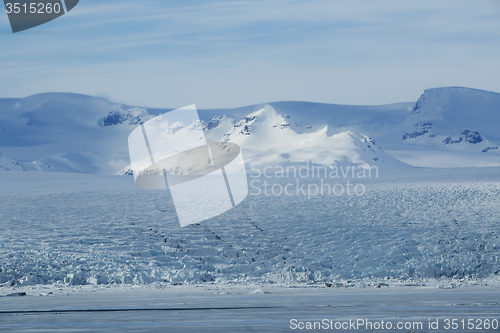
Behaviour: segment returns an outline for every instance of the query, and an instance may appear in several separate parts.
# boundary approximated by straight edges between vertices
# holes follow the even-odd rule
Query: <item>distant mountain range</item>
[[[270,165],[283,165],[308,162],[320,165],[376,165],[381,168],[437,167],[500,166],[500,94],[468,88],[448,87],[426,90],[416,103],[401,103],[379,106],[359,106],[326,104],[303,102],[276,102],[233,109],[199,110],[207,141],[230,141],[242,147],[247,166],[254,162]],[[126,174],[130,163],[128,155],[127,138],[131,131],[143,122],[170,110],[134,107],[113,103],[101,98],[65,93],[46,93],[18,99],[0,98],[0,171],[43,171],[111,174]]]

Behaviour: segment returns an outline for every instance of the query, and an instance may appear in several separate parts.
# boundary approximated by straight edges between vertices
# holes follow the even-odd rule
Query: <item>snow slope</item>
[[[126,138],[133,125],[118,127],[109,126],[103,131],[104,126],[100,124],[108,113],[121,107],[99,98],[73,94],[42,94],[20,99],[5,99],[0,102],[0,125],[3,129],[0,133],[0,152],[22,162],[26,170],[35,170],[84,173],[112,173],[129,163]]]
[[[410,116],[400,125],[399,132],[400,138],[386,136],[381,138],[382,143],[393,155],[410,164],[418,166],[438,166],[445,167],[468,166],[498,166],[500,162],[500,133],[498,129],[500,122],[500,94],[496,93],[461,87],[426,89],[415,105]],[[393,145],[385,141],[394,141]]]
[[[383,168],[399,168],[411,166],[448,167],[467,166],[500,166],[500,139],[496,128],[499,124],[500,94],[466,88],[449,87],[426,90],[416,103],[403,103],[381,106],[358,106],[336,105],[302,102],[277,102],[232,109],[199,111],[200,117],[204,122],[207,138],[214,141],[229,141],[241,144],[247,163],[287,164],[311,162],[326,166],[345,164],[364,165],[373,164]],[[51,93],[36,95],[21,99],[0,99],[0,153],[20,162],[25,170],[107,174],[125,173],[130,162],[128,154],[127,137],[139,124],[169,110],[165,109],[147,109],[116,104],[103,99],[74,94]]]
[[[24,167],[23,166],[20,162],[10,158],[9,157],[2,154],[0,154],[0,171],[24,171]]]
[[[362,137],[367,136],[377,143],[375,147],[382,149],[377,157],[360,158],[373,164],[373,158],[388,161],[387,165],[396,166],[395,159],[413,166],[426,167],[467,167],[500,166],[500,139],[498,129],[500,122],[500,94],[481,90],[459,87],[427,89],[416,103],[404,103],[382,106],[351,106],[296,102],[268,103],[284,119],[276,119],[274,126],[282,126],[299,134],[316,133],[321,136],[320,132],[326,128],[326,137],[341,133],[353,133]],[[260,110],[265,106],[260,105],[233,110],[216,110],[227,117],[222,121],[216,117],[212,119],[221,123],[221,130],[213,137],[220,137],[221,132],[230,133],[227,116],[237,115],[236,119],[249,120],[248,113]],[[329,165],[329,161],[338,157],[332,148],[329,160],[308,155],[308,159],[321,161],[320,164]],[[350,150],[351,155],[347,160],[355,163],[361,154],[362,150]],[[267,156],[274,161],[283,161],[283,157],[274,149],[275,153]],[[244,146],[249,139],[236,139],[232,134],[231,139],[241,142]],[[315,156],[321,155],[316,147],[309,150]],[[296,140],[290,140],[289,146],[300,147]],[[285,157],[290,155],[285,147]],[[233,124],[242,124],[233,119]],[[213,115],[215,111],[205,113]],[[396,167],[405,167],[401,163]],[[391,157],[383,156],[386,152]]]
[[[249,114],[239,121],[231,120],[226,117],[220,120],[217,125],[209,123],[207,127],[206,136],[209,141],[226,141],[235,143],[244,149],[244,157],[251,163],[258,163],[267,165],[278,164],[286,165],[308,161],[315,164],[328,166],[345,164],[350,165],[354,164],[368,167],[375,164],[379,167],[400,168],[409,166],[386,154],[377,146],[373,140],[365,135],[348,130],[328,136],[329,125],[314,130],[310,124],[303,127],[290,116],[283,116],[277,113],[273,107],[266,105],[261,109]]]

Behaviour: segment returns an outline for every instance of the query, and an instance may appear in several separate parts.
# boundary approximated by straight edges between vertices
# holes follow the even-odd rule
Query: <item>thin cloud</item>
[[[361,0],[338,1],[322,0],[300,1],[269,0],[265,1],[167,1],[163,0],[121,1],[86,0],[65,16],[39,28],[58,32],[46,35],[14,34],[0,34],[0,69],[4,75],[0,83],[0,90],[15,97],[38,92],[66,89],[81,93],[108,92],[115,98],[134,104],[143,98],[120,84],[114,77],[141,77],[141,94],[155,105],[167,103],[160,97],[154,97],[166,76],[175,81],[177,76],[196,77],[201,84],[168,86],[181,101],[199,98],[198,104],[216,106],[245,104],[282,99],[314,98],[319,102],[373,104],[417,98],[422,89],[441,84],[466,85],[500,91],[500,84],[489,77],[500,75],[496,62],[500,55],[500,7],[496,1],[377,1]],[[360,96],[358,86],[367,91],[367,83],[377,85],[376,75],[383,76],[383,72],[390,73],[383,79],[385,91],[377,87],[377,95],[368,91]],[[245,92],[233,91],[230,102],[220,99],[228,81],[236,82]],[[29,68],[32,78],[16,75],[12,68]],[[344,93],[336,94],[329,93],[328,85]],[[257,89],[245,81],[260,84]],[[0,28],[7,24],[0,18]],[[411,76],[420,78],[403,80]]]

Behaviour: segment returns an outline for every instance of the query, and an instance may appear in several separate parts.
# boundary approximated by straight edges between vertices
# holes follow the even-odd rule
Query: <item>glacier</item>
[[[498,168],[423,169],[380,170],[379,178],[353,179],[367,187],[363,196],[342,195],[338,196],[268,195],[251,193],[244,202],[232,210],[199,224],[183,228],[179,227],[173,204],[168,192],[146,190],[136,187],[131,177],[29,172],[1,172],[0,205],[1,232],[0,281],[4,286],[61,285],[138,285],[155,283],[178,284],[246,284],[250,283],[323,285],[327,283],[362,286],[380,282],[400,284],[405,281],[441,280],[445,283],[459,284],[482,279],[500,280],[500,244],[497,225],[500,218]],[[295,179],[265,179],[273,184],[295,183]],[[319,179],[299,179],[307,184],[319,183]],[[322,179],[332,184],[338,180]]]

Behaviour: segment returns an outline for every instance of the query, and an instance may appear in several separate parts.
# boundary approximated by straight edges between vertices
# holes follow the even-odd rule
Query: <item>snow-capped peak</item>
[[[405,121],[406,133],[402,133],[402,139],[411,144],[430,144],[434,146],[440,146],[446,149],[462,149],[481,152],[487,148],[498,146],[500,139],[498,128],[500,121],[500,94],[474,89],[459,87],[426,89],[415,105],[411,116]]]
[[[298,133],[290,127],[291,118],[280,114],[269,104],[262,108],[245,116],[240,121],[235,121],[231,129],[218,138],[213,137],[212,132],[218,131],[218,126],[207,131],[207,136],[216,141],[226,141],[235,143],[244,149],[244,155],[249,163],[255,162],[273,164],[302,163],[308,161],[315,164],[331,166],[338,164],[353,164],[366,166],[376,164],[386,167],[407,167],[407,165],[384,153],[380,148],[375,146],[375,142],[367,136],[356,132],[352,130],[348,130],[328,136],[328,126],[323,126],[317,131],[305,133]]]
[[[24,168],[21,162],[18,161],[0,153],[0,172],[3,171],[24,171]]]

